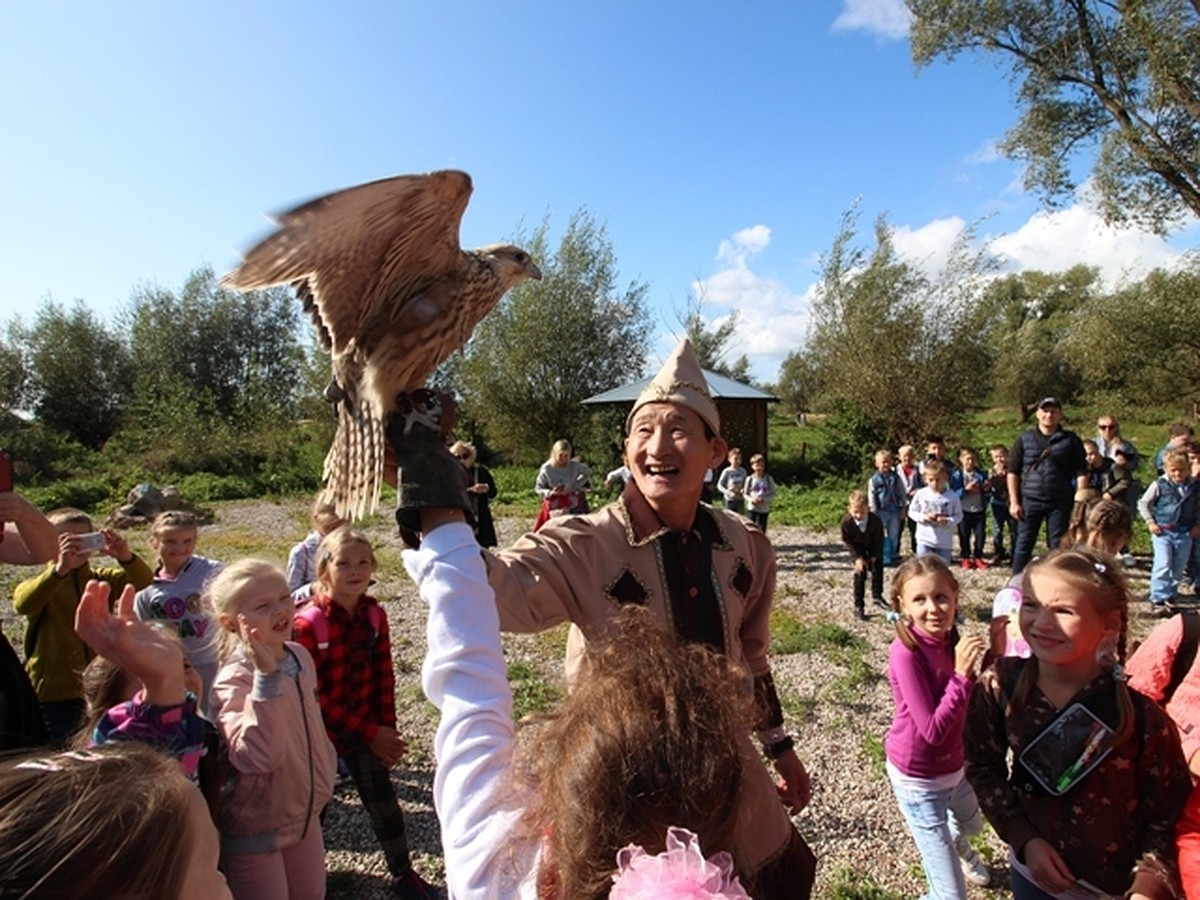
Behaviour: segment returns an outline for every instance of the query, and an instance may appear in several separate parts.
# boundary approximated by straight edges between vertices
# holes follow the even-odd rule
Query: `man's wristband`
[[[781,739],[764,747],[764,752],[770,759],[775,760],[794,748],[795,744],[794,739],[791,735],[786,735]]]

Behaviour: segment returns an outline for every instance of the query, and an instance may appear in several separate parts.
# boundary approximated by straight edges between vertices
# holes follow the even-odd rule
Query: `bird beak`
[[[537,266],[531,261],[526,268],[527,276],[535,280],[542,280],[542,274]]]

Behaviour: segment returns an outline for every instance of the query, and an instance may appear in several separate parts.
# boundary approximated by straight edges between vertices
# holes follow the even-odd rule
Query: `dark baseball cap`
[[[1038,403],[1038,409],[1056,408],[1060,410],[1062,409],[1062,405],[1058,398],[1054,397],[1045,397]]]

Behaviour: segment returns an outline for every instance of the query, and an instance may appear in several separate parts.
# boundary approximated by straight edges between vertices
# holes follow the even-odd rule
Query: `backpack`
[[[1172,661],[1169,680],[1164,687],[1160,705],[1165,708],[1193,665],[1200,647],[1200,610],[1182,610],[1177,614],[1181,617],[1183,628],[1181,640]]]
[[[311,600],[296,612],[296,617],[304,619],[311,628],[316,642],[317,654],[323,653],[328,650],[330,639],[330,628],[328,616],[322,608]],[[377,640],[385,624],[385,612],[376,602],[367,606],[368,617],[373,633],[373,640]]]

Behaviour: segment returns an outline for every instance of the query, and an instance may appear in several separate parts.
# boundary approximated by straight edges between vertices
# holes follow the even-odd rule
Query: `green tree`
[[[982,50],[1008,62],[1020,118],[1001,144],[1002,153],[1026,161],[1025,186],[1040,191],[1052,205],[1070,197],[1077,183],[1071,165],[1084,150],[1096,150],[1092,171],[1103,214],[1111,222],[1134,221],[1163,233],[1179,223],[1186,211],[1200,216],[1200,1],[1183,0],[907,0],[914,17],[911,31],[913,60],[921,67],[940,57],[951,60],[964,51]]]
[[[678,318],[686,336],[692,344],[701,367],[744,383],[749,381],[750,365],[748,357],[744,354],[731,362],[725,360],[729,343],[735,335],[740,318],[740,311],[735,309],[725,320],[709,328],[704,315],[704,296],[692,294],[686,312]]]
[[[615,254],[605,228],[584,209],[573,214],[556,250],[550,247],[548,218],[530,236],[518,235],[514,242],[529,249],[544,274],[541,282],[525,282],[510,292],[480,325],[453,368],[464,416],[484,433],[491,447],[506,453],[516,462],[543,461],[553,440],[564,436],[593,453],[604,438],[580,401],[642,375],[648,347],[649,319],[645,305],[646,284],[634,282],[619,289]]]
[[[812,399],[816,377],[814,362],[807,351],[793,351],[786,356],[781,365],[777,383],[773,389],[773,393],[778,396],[784,409],[796,416],[800,417],[811,409]]]
[[[25,390],[26,368],[20,334],[20,322],[16,320],[8,325],[5,337],[0,340],[0,410],[11,412],[20,408]]]
[[[1192,413],[1190,406],[1200,401],[1200,336],[1194,324],[1200,320],[1200,261],[1193,260],[1189,268],[1172,272],[1157,269],[1139,281],[1107,295],[1095,294],[1074,318],[1065,341],[1065,350],[1080,373],[1090,400],[1130,407],[1183,407],[1182,412]]]
[[[20,343],[26,377],[20,395],[21,405],[32,411],[38,421],[51,430],[70,437],[85,447],[98,449],[115,433],[122,423],[133,385],[133,370],[130,356],[123,338],[107,326],[78,300],[69,309],[47,300],[35,315],[32,325],[28,327],[14,321],[9,336]]]
[[[962,234],[942,269],[932,277],[897,256],[890,227],[882,216],[875,226],[875,247],[869,253],[854,246],[857,211],[848,210],[830,251],[823,256],[803,366],[811,366],[814,405],[835,415],[847,460],[862,460],[861,453],[873,446],[893,446],[922,439],[929,433],[954,434],[967,411],[985,396],[990,382],[990,353],[986,342],[981,297],[985,260],[970,249],[971,233]]]
[[[252,428],[257,422],[286,420],[294,415],[301,390],[306,390],[304,348],[301,341],[299,306],[285,287],[241,293],[222,289],[210,268],[193,271],[178,294],[158,287],[138,291],[123,317],[139,372],[138,395],[139,415],[170,414],[162,405],[177,405],[183,416],[221,419],[240,429]]]
[[[1070,326],[1082,308],[1096,292],[1099,275],[1098,269],[1079,264],[1066,272],[1050,274],[1033,271],[1010,275],[992,282],[985,291],[985,303],[992,313],[990,344],[997,349],[993,383],[994,396],[999,402],[1019,406],[1022,421],[1027,420],[1042,397],[1055,396],[1065,403],[1077,400],[1082,386],[1079,371],[1067,353],[1064,342]]]

